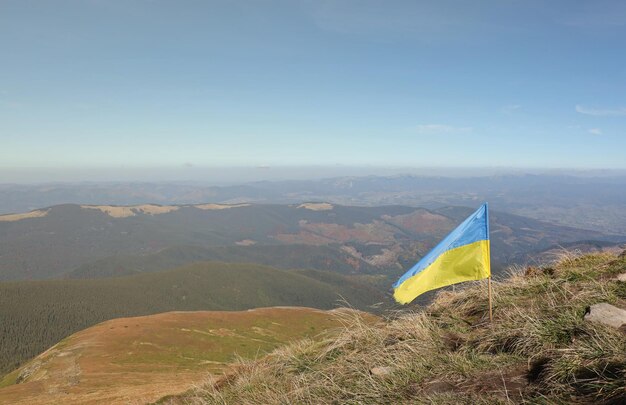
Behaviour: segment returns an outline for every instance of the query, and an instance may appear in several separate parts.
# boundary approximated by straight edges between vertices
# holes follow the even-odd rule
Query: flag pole
[[[493,323],[492,286],[491,267],[491,259],[490,261],[491,255],[490,242],[489,215],[488,204],[489,203],[485,202],[485,222],[487,239],[489,244],[488,255],[489,270],[488,287],[489,314],[490,323]]]
[[[490,323],[494,322],[493,321],[492,302],[492,291],[491,276],[489,276],[488,281],[488,287],[489,307],[489,315]]]

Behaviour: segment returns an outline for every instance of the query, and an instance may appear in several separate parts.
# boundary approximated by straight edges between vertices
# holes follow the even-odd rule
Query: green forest
[[[302,271],[291,271],[251,264],[234,264],[205,262],[190,265],[174,270],[103,279],[27,281],[0,283],[0,374],[5,374],[71,334],[100,322],[113,318],[146,315],[175,310],[242,310],[259,307],[274,306],[303,306],[327,309],[336,307],[342,299],[356,308],[368,309],[370,305],[381,301],[384,297],[376,289],[339,274],[312,270]]]

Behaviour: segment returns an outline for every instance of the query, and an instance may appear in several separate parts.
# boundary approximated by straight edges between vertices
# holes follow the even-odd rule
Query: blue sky
[[[106,0],[54,1],[0,0],[0,169],[34,168],[276,166],[330,165],[404,167],[505,167],[626,168],[626,3],[619,1],[356,1],[166,1]]]

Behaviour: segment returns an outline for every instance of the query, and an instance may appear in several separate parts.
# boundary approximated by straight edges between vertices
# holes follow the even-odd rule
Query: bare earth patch
[[[334,206],[328,203],[304,203],[300,205],[296,208],[302,208],[311,210],[316,211],[323,211],[332,210]]]
[[[246,239],[239,241],[235,242],[236,245],[241,246],[251,246],[256,244],[257,242],[253,240],[247,239]]]
[[[219,210],[226,209],[243,207],[250,206],[250,204],[221,204],[207,203],[209,204],[204,204],[192,205],[196,208],[204,210]]]
[[[81,208],[98,210],[112,217],[118,218],[122,218],[134,216],[138,213],[141,213],[149,215],[155,215],[167,213],[175,211],[179,209],[179,206],[163,206],[151,204],[142,204],[144,205],[128,206],[117,206],[101,205],[97,206],[93,205],[81,205]]]
[[[34,218],[38,218],[43,217],[47,215],[49,210],[36,210],[31,212],[16,214],[12,214],[0,215],[0,222],[9,222],[18,221],[23,219]]]

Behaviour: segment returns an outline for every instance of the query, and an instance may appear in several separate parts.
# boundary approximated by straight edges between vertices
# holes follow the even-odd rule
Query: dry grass
[[[193,207],[204,210],[219,210],[235,208],[244,207],[250,206],[250,204],[220,204],[208,203],[206,204],[201,204],[193,205]]]
[[[332,204],[326,203],[305,203],[300,205],[297,207],[311,210],[316,211],[324,211],[331,210],[334,208]]]
[[[165,206],[150,204],[143,204],[145,205],[127,206],[118,206],[102,205],[98,206],[92,205],[81,205],[81,208],[98,210],[112,217],[119,218],[124,218],[134,216],[140,213],[151,215],[157,215],[172,212],[178,210],[180,206]]]
[[[239,362],[231,374],[203,386],[190,395],[178,399],[177,403],[204,404],[366,404],[415,403],[453,404],[462,403],[624,403],[626,399],[626,335],[619,331],[583,321],[586,306],[605,301],[625,308],[626,283],[615,281],[613,275],[626,272],[626,258],[605,254],[579,257],[571,255],[562,257],[560,262],[549,268],[517,269],[508,280],[494,284],[494,322],[489,324],[486,283],[475,283],[457,291],[440,293],[434,303],[422,311],[397,315],[382,325],[367,324],[354,313],[344,313],[342,331],[338,336],[319,342],[306,340],[281,348],[258,360]],[[384,371],[381,376],[371,372],[374,367]]]
[[[245,311],[179,311],[139,317],[113,319],[83,330],[65,339],[0,381],[0,404],[20,405],[73,404],[143,404],[155,401],[167,394],[177,394],[192,389],[195,383],[203,382],[208,372],[217,375],[226,369],[234,356],[258,357],[287,342],[309,337],[315,339],[326,330],[332,330],[341,325],[335,318],[336,311],[325,311],[303,307],[285,308],[272,307]],[[238,357],[238,362],[244,364],[242,357]],[[371,323],[377,318],[370,316]]]
[[[256,244],[257,242],[253,240],[249,239],[243,239],[243,240],[235,242],[236,245],[241,246],[251,246]]]
[[[38,218],[43,217],[47,215],[49,210],[36,210],[25,213],[0,215],[0,222],[10,222],[17,221],[30,218]]]

